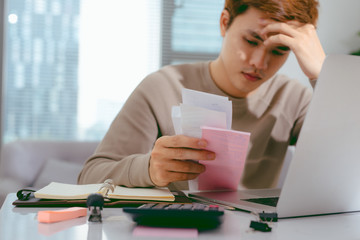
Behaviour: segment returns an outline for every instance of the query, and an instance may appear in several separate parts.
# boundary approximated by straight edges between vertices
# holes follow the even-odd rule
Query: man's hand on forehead
[[[292,50],[295,55],[302,70],[307,77],[312,80],[317,78],[320,72],[325,56],[323,49],[317,35],[315,26],[311,24],[305,24],[297,21],[279,22],[269,19],[260,19],[259,24],[264,27],[260,30],[260,35],[264,40],[264,45],[273,46],[287,47]]]

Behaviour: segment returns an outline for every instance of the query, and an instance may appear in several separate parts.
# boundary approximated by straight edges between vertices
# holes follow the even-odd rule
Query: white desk
[[[47,210],[50,208],[16,208],[11,205],[16,198],[15,194],[9,194],[0,211],[0,240],[17,239],[54,239],[65,240],[98,239],[106,240],[119,239],[167,239],[165,238],[159,238],[133,237],[132,232],[135,226],[128,216],[124,214],[120,208],[105,208],[102,212],[103,224],[88,223],[86,217],[50,224],[38,224],[36,217],[37,210]],[[252,239],[289,239],[293,240],[300,239],[334,239],[338,240],[355,239],[360,239],[360,213],[353,213],[312,217],[288,219],[282,219],[278,222],[272,224],[272,232],[266,233],[252,231],[249,227],[250,221],[256,218],[248,213],[237,211],[226,211],[223,224],[218,229],[199,233],[198,239],[235,239],[239,240]]]

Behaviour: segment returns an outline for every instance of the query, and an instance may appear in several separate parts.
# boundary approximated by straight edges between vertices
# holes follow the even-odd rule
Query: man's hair
[[[315,27],[317,22],[318,16],[318,8],[319,4],[317,0],[225,0],[225,8],[230,14],[230,20],[227,27],[231,27],[230,26],[235,17],[243,13],[250,7],[255,8],[267,14],[269,18],[280,22],[284,22],[292,20],[298,21],[302,23],[312,23]]]

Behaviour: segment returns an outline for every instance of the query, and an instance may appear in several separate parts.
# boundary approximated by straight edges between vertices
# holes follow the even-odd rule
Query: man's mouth
[[[252,82],[258,81],[262,79],[262,78],[259,74],[255,73],[251,73],[243,72],[242,73],[246,79]]]

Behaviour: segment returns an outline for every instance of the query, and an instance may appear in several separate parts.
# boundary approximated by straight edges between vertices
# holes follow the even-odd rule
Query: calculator
[[[200,230],[203,230],[215,228],[221,224],[224,213],[224,208],[216,205],[207,205],[199,203],[183,203],[179,204],[157,203],[149,203],[136,207],[124,207],[123,211],[131,216],[134,221],[139,225],[147,226],[162,227],[196,228]]]

